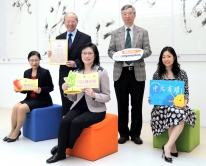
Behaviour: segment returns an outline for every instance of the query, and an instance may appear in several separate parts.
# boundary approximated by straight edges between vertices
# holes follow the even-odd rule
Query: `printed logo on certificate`
[[[65,65],[68,60],[68,55],[67,57],[68,49],[68,40],[51,40],[50,43],[50,48],[52,52],[52,55],[50,57],[50,64],[55,65]]]

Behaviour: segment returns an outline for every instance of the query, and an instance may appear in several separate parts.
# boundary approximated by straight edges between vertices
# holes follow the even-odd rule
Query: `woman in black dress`
[[[183,70],[180,67],[180,65],[177,60],[177,56],[174,49],[171,47],[165,47],[161,52],[157,69],[158,70],[154,73],[153,78],[155,80],[179,80],[184,81],[185,85],[184,86],[184,99],[185,99],[183,107],[177,107],[173,105],[171,106],[159,105],[155,105],[152,110],[151,115],[151,126],[154,137],[155,136],[161,135],[165,130],[168,130],[169,139],[167,143],[162,147],[165,161],[169,162],[173,162],[172,161],[171,155],[172,156],[178,157],[177,148],[176,150],[175,142],[181,133],[184,127],[185,122],[190,125],[194,127],[196,120],[196,115],[192,109],[191,109],[187,106],[189,99],[189,93],[188,80],[187,73]]]
[[[15,142],[19,137],[21,135],[21,131],[20,130],[23,125],[26,118],[26,113],[28,113],[34,109],[35,108],[45,107],[50,106],[53,104],[50,94],[49,93],[54,90],[52,89],[54,88],[51,76],[49,70],[40,67],[40,62],[41,58],[40,54],[36,51],[31,51],[28,55],[28,60],[31,67],[31,68],[25,71],[24,74],[24,78],[34,79],[38,79],[38,89],[31,91],[23,91],[14,89],[15,92],[20,92],[28,95],[26,97],[23,101],[21,101],[14,105],[11,117],[11,130],[9,134],[2,140],[4,141],[11,142]]]

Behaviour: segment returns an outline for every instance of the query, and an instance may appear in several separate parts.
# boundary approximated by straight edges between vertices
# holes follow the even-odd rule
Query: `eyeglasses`
[[[32,63],[35,62],[37,63],[41,60],[38,59],[34,60],[32,59],[28,61]]]
[[[127,16],[131,16],[135,13],[133,12],[129,12],[131,13],[122,13],[122,15],[126,17]]]
[[[91,56],[92,55],[95,53],[91,52],[82,52],[82,55],[86,56],[87,55]]]
[[[77,22],[73,20],[74,21],[64,21],[65,24],[75,24]]]

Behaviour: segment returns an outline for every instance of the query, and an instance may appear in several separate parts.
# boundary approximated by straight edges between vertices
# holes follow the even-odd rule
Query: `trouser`
[[[121,137],[129,138],[130,135],[132,138],[140,136],[142,127],[142,106],[144,91],[145,85],[145,81],[138,81],[136,80],[134,70],[129,70],[129,68],[127,67],[123,67],[122,73],[119,79],[120,80],[115,81],[114,84],[115,91],[117,99],[118,109],[118,130]],[[128,126],[129,115],[129,93],[131,96],[131,125],[130,130]]]
[[[69,111],[61,122],[59,129],[58,138],[58,154],[65,154],[66,148],[68,148],[72,149],[76,141],[82,132],[84,128],[86,128],[92,125],[101,121],[105,118],[106,111],[98,113],[90,112],[87,106],[85,99],[85,97],[83,97],[79,103],[71,110]]]

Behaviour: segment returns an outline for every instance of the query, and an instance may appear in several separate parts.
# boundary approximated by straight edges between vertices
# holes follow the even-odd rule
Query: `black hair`
[[[28,61],[30,57],[35,55],[38,56],[39,60],[41,60],[41,56],[39,52],[35,51],[31,51],[28,55]]]
[[[79,61],[80,59],[80,64],[78,69],[81,70],[85,69],[84,68],[84,63],[83,63],[81,54],[84,49],[88,48],[88,47],[92,49],[94,53],[94,61],[92,67],[94,67],[96,65],[100,66],[100,60],[99,53],[98,49],[96,45],[90,42],[88,43],[87,43],[83,46],[81,51],[80,54]]]
[[[172,67],[172,69],[171,69],[175,77],[177,77],[179,75],[180,71],[180,65],[177,60],[177,55],[175,51],[172,47],[168,46],[167,46],[163,48],[160,54],[159,61],[157,65],[158,73],[159,77],[162,77],[165,73],[166,75],[166,70],[165,66],[162,61],[163,53],[166,51],[170,52],[173,56],[174,60]]]

